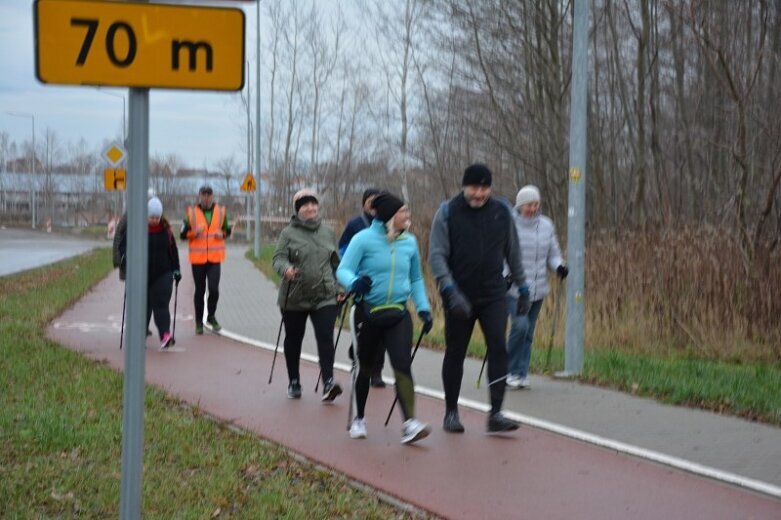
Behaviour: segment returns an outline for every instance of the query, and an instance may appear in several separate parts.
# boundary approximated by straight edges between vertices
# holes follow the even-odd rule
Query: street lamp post
[[[122,99],[123,105],[123,118],[122,135],[123,141],[122,146],[126,148],[127,146],[126,139],[126,102],[124,94],[119,94],[112,92],[102,90],[98,87],[97,91],[103,94]]]
[[[128,148],[126,132],[127,132],[126,121],[126,104],[125,95],[102,90],[99,88],[95,89],[101,93],[114,97],[122,99],[123,105],[123,114],[122,137],[122,147],[126,149]],[[125,194],[123,191],[119,196],[122,202],[123,210],[124,213],[126,203]],[[115,198],[114,203],[115,208],[114,213],[118,213],[118,204]]]
[[[31,171],[33,182],[31,190],[32,194],[32,229],[36,229],[37,213],[37,179],[35,171],[35,119],[33,114],[12,112],[7,112],[7,114],[18,117],[30,117],[32,124],[31,160]]]

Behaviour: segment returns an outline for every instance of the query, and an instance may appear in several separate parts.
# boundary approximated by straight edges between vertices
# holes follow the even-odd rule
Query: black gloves
[[[509,274],[505,276],[505,280],[508,292],[510,290],[513,284],[513,278],[511,274]]]
[[[177,285],[179,284],[182,278],[182,276],[179,270],[178,269],[173,271],[173,276],[174,280]]]
[[[561,279],[565,279],[568,275],[569,271],[568,267],[562,264],[557,267],[556,272],[559,278]]]
[[[528,285],[524,284],[519,289],[519,294],[517,308],[517,314],[520,316],[526,315],[529,313],[531,306],[529,291]]]
[[[442,297],[447,311],[453,315],[456,319],[466,320],[470,318],[472,313],[472,307],[470,303],[460,290],[454,285],[449,285],[442,289]]]
[[[367,275],[363,275],[354,282],[353,281],[352,290],[353,293],[358,296],[366,294],[370,289],[372,285],[372,281]]]
[[[422,334],[428,334],[431,330],[433,326],[433,319],[429,311],[418,311],[418,315],[420,319],[423,323],[422,328]]]

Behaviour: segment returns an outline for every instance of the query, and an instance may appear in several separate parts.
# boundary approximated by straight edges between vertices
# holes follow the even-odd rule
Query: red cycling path
[[[346,431],[348,399],[344,394],[332,405],[323,405],[312,389],[318,373],[316,365],[302,360],[301,373],[305,385],[303,399],[294,402],[285,398],[286,379],[284,360],[280,352],[272,384],[267,384],[273,353],[209,333],[195,337],[191,319],[182,309],[191,309],[192,284],[186,275],[179,292],[179,318],[175,351],[158,353],[156,335],[147,339],[146,382],[199,407],[219,419],[259,435],[351,478],[443,518],[603,518],[709,518],[781,519],[781,500],[530,427],[505,435],[485,435],[485,414],[465,408],[460,412],[467,431],[462,435],[445,434],[440,427],[445,405],[440,400],[418,396],[416,416],[431,423],[433,434],[414,446],[400,445],[400,419],[397,411],[387,428],[382,426],[393,398],[392,388],[371,390],[367,407],[368,439],[351,440]],[[47,332],[52,339],[92,359],[104,361],[121,372],[125,355],[118,350],[122,289],[114,273],[51,324]],[[338,374],[344,386],[349,377]]]

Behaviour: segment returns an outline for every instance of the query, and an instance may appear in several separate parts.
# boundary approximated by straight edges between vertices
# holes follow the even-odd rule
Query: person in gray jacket
[[[528,291],[524,291],[525,279],[520,257],[520,250],[511,212],[508,205],[491,196],[492,173],[484,164],[473,164],[465,169],[462,184],[463,192],[442,205],[435,215],[429,239],[429,259],[432,274],[436,279],[444,303],[446,349],[442,369],[442,375],[446,406],[443,430],[458,434],[465,430],[459,419],[457,406],[462,380],[465,355],[476,321],[479,321],[486,340],[490,399],[491,407],[487,423],[488,432],[502,432],[516,430],[520,424],[503,416],[501,412],[505,390],[505,378],[507,374],[506,329],[508,319],[505,299],[507,287],[503,273],[504,262],[509,265],[513,281],[521,288],[521,296],[513,313],[524,314],[528,313]]]
[[[272,262],[273,268],[282,278],[278,299],[282,314],[285,331],[284,352],[289,379],[288,398],[297,399],[302,396],[299,369],[302,343],[308,317],[314,327],[320,366],[324,380],[322,402],[331,402],[343,391],[333,376],[334,352],[333,331],[338,312],[337,301],[344,300],[344,295],[335,278],[335,270],[339,263],[335,233],[330,227],[322,223],[319,213],[319,203],[316,192],[304,188],[294,195],[295,215],[291,217],[291,223],[280,232]]]
[[[526,185],[518,192],[513,214],[521,250],[522,262],[529,290],[530,308],[528,315],[517,315],[511,311],[511,328],[507,344],[509,374],[507,378],[507,386],[512,389],[529,388],[529,383],[527,377],[535,328],[544,298],[549,292],[548,277],[548,270],[556,272],[560,279],[566,278],[569,270],[563,262],[553,222],[540,212],[541,197],[538,188],[532,185]],[[518,295],[517,288],[514,284],[508,292],[507,299],[508,308],[512,311],[517,307]]]

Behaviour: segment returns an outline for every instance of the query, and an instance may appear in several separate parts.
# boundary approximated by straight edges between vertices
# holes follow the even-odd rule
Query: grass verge
[[[40,518],[57,517],[114,518],[118,517],[121,443],[122,375],[88,360],[44,338],[45,325],[84,294],[110,271],[110,250],[100,249],[72,260],[0,280],[0,518]],[[145,399],[145,441],[143,499],[144,516],[151,518],[184,518],[227,517],[254,518],[406,518],[412,515],[379,501],[377,496],[354,489],[347,480],[297,460],[280,448],[206,418],[197,408],[186,408],[157,389],[147,388]]]
[[[777,390],[781,385],[781,364],[736,360],[729,362],[699,358],[694,355],[680,355],[669,349],[661,349],[658,356],[636,353],[630,346],[614,347],[586,350],[584,368],[580,379],[584,382],[654,398],[670,404],[690,406],[739,416],[781,426],[781,394]],[[533,373],[550,373],[564,367],[564,353],[561,347],[554,346],[551,350],[549,365],[547,361],[551,326],[545,317],[541,317],[537,330],[530,368]],[[278,284],[279,278],[270,267],[275,245],[269,244],[263,247],[260,259],[256,259],[250,250],[246,256],[265,274]],[[425,340],[426,347],[444,350],[444,318],[435,308],[435,327]],[[468,355],[482,359],[486,347],[478,325],[468,348]],[[563,316],[558,328],[563,328]]]

